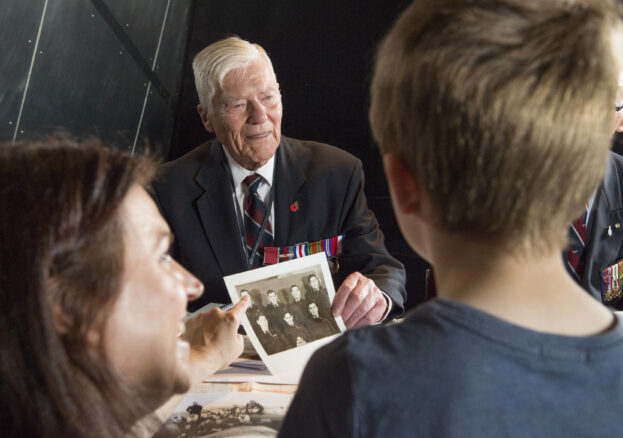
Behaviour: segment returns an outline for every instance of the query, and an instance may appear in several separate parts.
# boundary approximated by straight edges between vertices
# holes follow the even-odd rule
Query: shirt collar
[[[262,176],[269,186],[272,186],[273,177],[274,161],[275,156],[273,155],[264,166],[261,167],[254,171],[247,170],[237,162],[229,153],[225,147],[221,143],[221,146],[226,157],[231,171],[234,187],[238,187],[247,176],[256,173]]]

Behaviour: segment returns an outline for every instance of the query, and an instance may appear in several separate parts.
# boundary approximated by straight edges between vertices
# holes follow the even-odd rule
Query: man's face
[[[309,313],[315,318],[319,316],[318,311],[318,309],[315,303],[311,303],[308,307]]]
[[[310,277],[309,282],[310,286],[315,290],[319,289],[319,284],[318,280],[315,276],[311,276],[313,277]]]
[[[187,300],[197,298],[204,291],[201,283],[168,255],[171,238],[170,230],[151,198],[142,188],[136,186],[131,189],[121,205],[120,217],[124,230],[123,235],[125,250],[121,291],[106,322],[102,336],[103,345],[112,367],[130,387],[134,388],[142,395],[147,406],[159,405],[176,393],[183,392],[190,386],[189,361],[189,344],[178,337],[186,309]]]
[[[293,325],[293,317],[290,313],[286,313],[283,317],[284,321],[289,325]]]
[[[257,321],[258,325],[262,328],[263,331],[267,331],[268,329],[268,324],[267,320],[265,316],[261,315],[262,316],[259,316]]]
[[[293,298],[297,301],[300,300],[301,294],[299,288],[296,286],[292,286],[291,290],[291,294]]]
[[[217,91],[213,99],[213,111],[208,115],[202,107],[198,108],[206,130],[213,133],[237,162],[248,170],[254,170],[264,165],[274,154],[280,142],[282,110],[281,97],[274,73],[262,58],[257,58],[245,68],[232,70],[224,78],[222,88]]]
[[[277,297],[275,292],[272,292],[268,294],[268,298],[270,302],[271,303],[275,306],[279,305],[278,304],[278,302]]]

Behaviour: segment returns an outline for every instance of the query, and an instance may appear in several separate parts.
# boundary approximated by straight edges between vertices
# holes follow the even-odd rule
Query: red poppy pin
[[[298,211],[299,207],[298,201],[296,201],[290,205],[290,208],[291,212],[294,212]]]

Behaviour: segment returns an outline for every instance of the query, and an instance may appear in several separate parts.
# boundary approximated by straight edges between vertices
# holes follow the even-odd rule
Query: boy
[[[620,22],[610,1],[514,0],[416,0],[402,15],[379,48],[371,90],[370,124],[380,146],[393,204],[400,228],[410,245],[434,266],[438,297],[412,311],[401,324],[351,331],[316,353],[309,362],[281,431],[281,436],[364,436],[387,437],[412,436],[619,436],[623,430],[623,329],[612,313],[587,294],[567,274],[559,254],[565,246],[567,226],[581,211],[602,177],[607,159],[619,67],[614,45]],[[346,370],[337,376],[332,370]]]

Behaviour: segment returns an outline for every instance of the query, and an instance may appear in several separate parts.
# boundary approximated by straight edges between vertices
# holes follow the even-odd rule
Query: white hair
[[[213,99],[217,90],[221,88],[225,77],[230,71],[247,67],[250,63],[259,58],[263,59],[274,75],[273,66],[266,52],[260,45],[251,43],[236,36],[234,36],[216,42],[209,45],[196,55],[192,63],[196,89],[198,94],[200,105],[207,113],[213,113]]]

